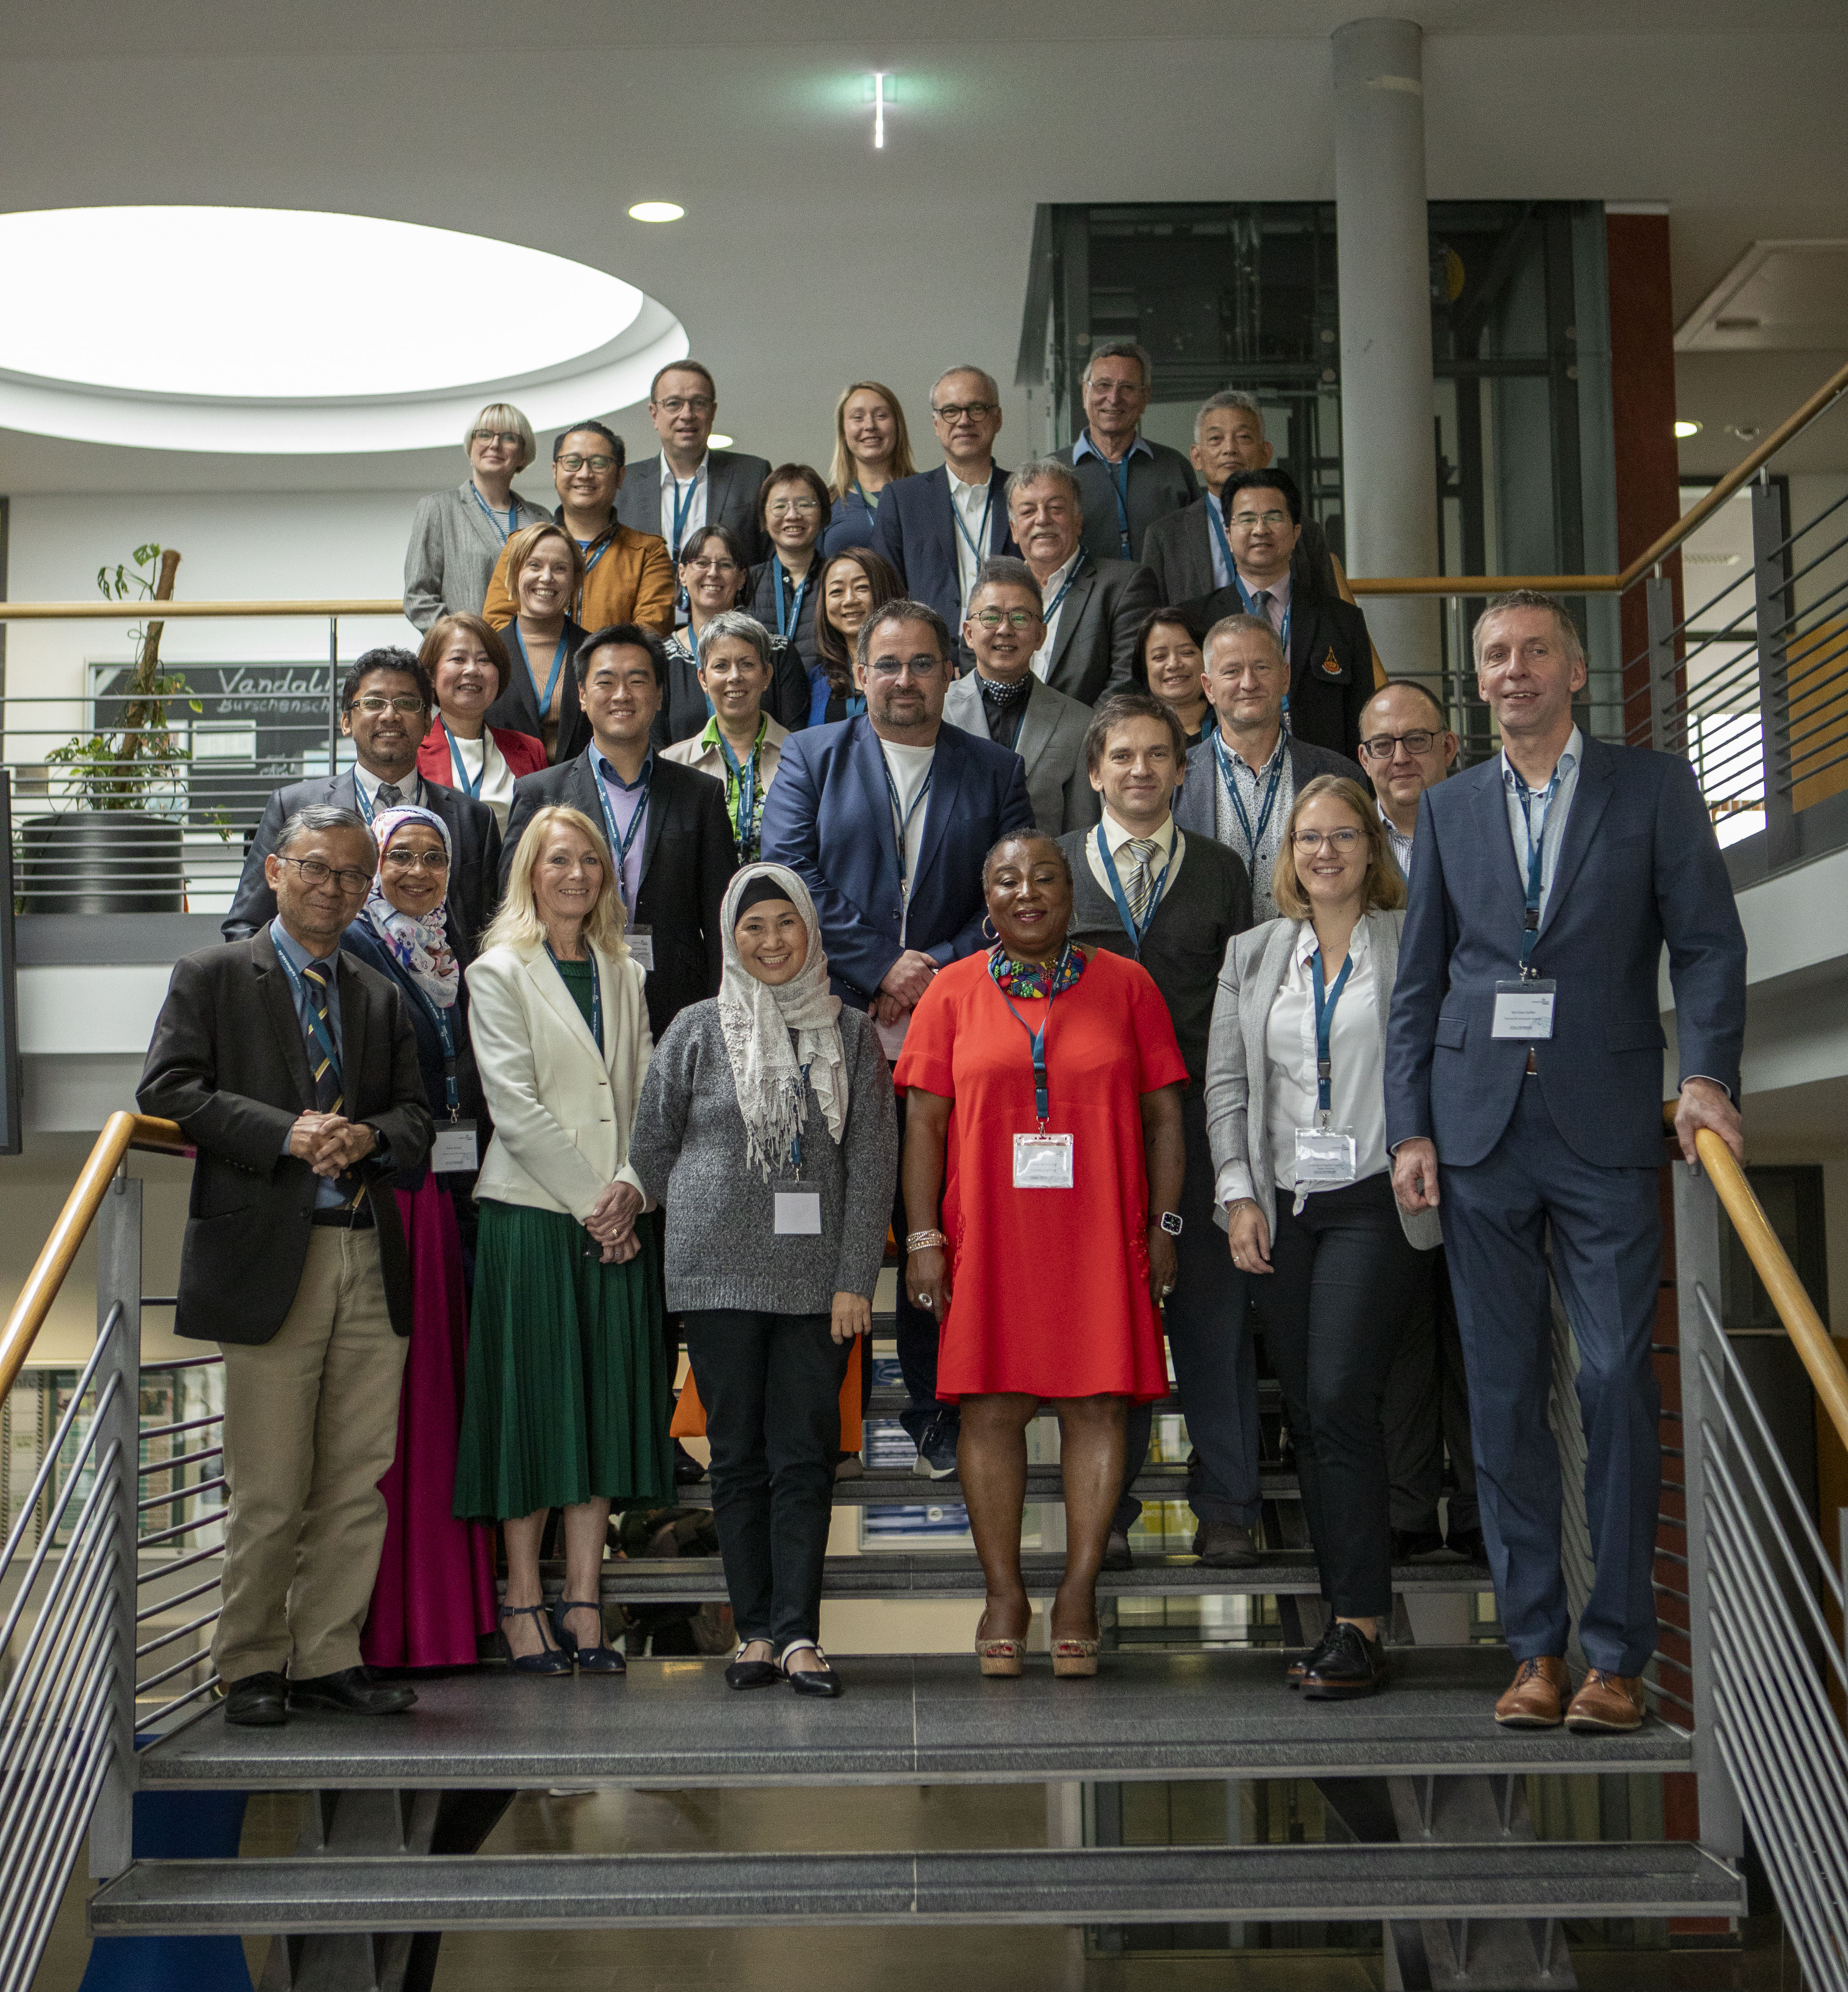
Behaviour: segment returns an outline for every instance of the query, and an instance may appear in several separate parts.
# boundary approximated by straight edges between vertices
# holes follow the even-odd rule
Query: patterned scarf
[[[431,810],[409,805],[380,811],[371,826],[382,861],[361,912],[379,940],[420,991],[439,1009],[448,1009],[456,1004],[460,985],[459,969],[446,936],[446,896],[422,916],[414,916],[393,906],[383,892],[382,858],[397,831],[413,822],[437,830],[453,861],[452,841],[447,824]]]
[[[1010,684],[993,680],[977,672],[975,683],[987,707],[1004,713],[1025,701],[1031,692],[1034,678],[1031,670],[1016,682]]]
[[[1068,940],[1054,963],[1021,963],[1008,956],[1002,944],[997,942],[988,952],[989,974],[1004,994],[1028,999],[1048,999],[1071,987],[1079,980],[1086,964],[1083,953]]]

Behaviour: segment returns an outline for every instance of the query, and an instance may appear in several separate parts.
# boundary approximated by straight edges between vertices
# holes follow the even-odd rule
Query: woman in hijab
[[[665,1207],[667,1306],[681,1314],[694,1383],[707,1414],[714,1510],[728,1588],[741,1643],[725,1678],[736,1689],[786,1680],[796,1693],[832,1697],[842,1687],[818,1644],[821,1587],[840,1433],[839,1397],[855,1338],[867,1335],[895,1179],[897,1146],[893,1086],[871,1019],[834,997],[810,893],[794,872],[777,864],[742,868],[728,888],[721,916],[725,964],[719,995],[682,1009],[657,1045],[643,1090],[629,1155],[650,1198]]]
[[[361,1649],[368,1665],[433,1668],[474,1663],[478,1636],[496,1629],[491,1532],[452,1516],[468,1322],[464,1256],[455,1201],[471,1195],[483,1108],[468,1036],[461,977],[445,929],[451,851],[448,826],[430,810],[405,806],[379,812],[372,825],[380,858],[371,892],[342,946],[394,982],[413,1027],[426,1094],[438,1131],[430,1167],[400,1175],[396,1186],[413,1283],[413,1322],[402,1383],[397,1457],[380,1485],[387,1503],[387,1533]]]

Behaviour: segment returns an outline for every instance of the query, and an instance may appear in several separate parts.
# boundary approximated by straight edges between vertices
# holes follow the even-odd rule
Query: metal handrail
[[[401,599],[325,600],[191,601],[162,600],[158,609],[159,620],[186,618],[325,618],[331,616],[403,616]],[[118,602],[0,601],[0,622],[17,620],[134,622],[147,619],[147,605]]]

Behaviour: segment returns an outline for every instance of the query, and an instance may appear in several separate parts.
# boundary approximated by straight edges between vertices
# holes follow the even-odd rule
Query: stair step
[[[1379,1696],[1349,1702],[1309,1701],[1284,1688],[1280,1650],[1106,1653],[1094,1680],[1054,1680],[1045,1655],[1031,1656],[1019,1679],[983,1678],[971,1655],[840,1656],[847,1691],[837,1701],[811,1702],[777,1688],[738,1694],[723,1686],[724,1660],[632,1661],[626,1679],[530,1680],[495,1666],[418,1680],[418,1706],[405,1717],[366,1721],[331,1714],[296,1716],[275,1730],[231,1728],[216,1710],[138,1758],[141,1789],[281,1789],[804,1785],[1273,1778],[1676,1771],[1690,1763],[1688,1735],[1652,1717],[1629,1736],[1501,1728],[1492,1706],[1512,1670],[1504,1648],[1396,1648],[1390,1685]]]
[[[90,1898],[89,1926],[96,1936],[371,1932],[421,1930],[851,1924],[1051,1924],[1416,1919],[1734,1915],[1743,1908],[1739,1877],[1692,1844],[1504,1843],[1480,1845],[1334,1845],[1184,1848],[985,1849],[924,1853],[332,1857],[138,1863]]]
[[[934,1480],[914,1474],[909,1466],[868,1468],[862,1475],[836,1481],[834,1498],[836,1506],[863,1506],[960,1503],[964,1499],[957,1475]],[[1136,1478],[1130,1492],[1143,1502],[1185,1502],[1188,1472],[1184,1465],[1150,1467]],[[1062,1472],[1056,1462],[1028,1465],[1026,1499],[1030,1503],[1062,1501]],[[1298,1500],[1300,1494],[1296,1474],[1279,1468],[1260,1474],[1260,1496],[1265,1500]],[[704,1479],[677,1487],[677,1502],[687,1506],[710,1506],[711,1499],[711,1482]]]
[[[867,1412],[868,1417],[895,1420],[909,1403],[909,1394],[902,1386],[875,1385],[871,1391]],[[1282,1404],[1280,1387],[1273,1378],[1260,1378],[1257,1385],[1258,1403],[1262,1410],[1277,1410]],[[1181,1408],[1178,1396],[1171,1387],[1167,1397],[1154,1403],[1152,1408],[1157,1414],[1180,1414]],[[1041,1416],[1052,1416],[1049,1406],[1042,1409]]]

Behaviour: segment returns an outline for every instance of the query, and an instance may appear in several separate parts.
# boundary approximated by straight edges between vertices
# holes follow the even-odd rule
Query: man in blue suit
[[[868,701],[864,715],[791,735],[765,800],[762,822],[762,856],[796,870],[812,895],[836,992],[844,1003],[873,1013],[888,1056],[895,1059],[910,1015],[938,969],[983,946],[982,858],[1003,833],[1033,826],[1023,762],[1011,750],[943,721],[950,677],[949,629],[932,607],[901,599],[875,612],[858,636],[858,674]],[[916,1472],[942,1479],[954,1470],[958,1414],[936,1400],[938,1323],[911,1305],[901,1286],[897,1312],[897,1349],[910,1400],[902,1421],[920,1448]],[[907,1229],[902,1202],[895,1199],[895,1225],[902,1240]]]
[[[1657,977],[1666,943],[1677,1012],[1679,1081],[1676,1134],[1690,1164],[1697,1130],[1711,1127],[1743,1158],[1738,1099],[1746,945],[1709,814],[1686,759],[1586,739],[1572,719],[1572,697],[1587,681],[1582,644],[1563,607],[1547,595],[1520,590],[1491,600],[1474,631],[1478,688],[1502,731],[1502,755],[1424,792],[1388,1036],[1385,1105],[1396,1191],[1406,1209],[1441,1208],[1468,1376],[1484,1535],[1517,1673],[1495,1709],[1502,1723],[1597,1731],[1634,1730],[1643,1718],[1641,1676],[1658,1639],[1652,1581],[1659,1482],[1659,1393],[1649,1357],[1660,1275],[1661,1029]],[[1560,1467],[1547,1415],[1552,1350],[1548,1256],[1579,1348],[1578,1393],[1587,1449],[1585,1495],[1597,1577],[1578,1629],[1590,1671],[1569,1703],[1567,1601],[1560,1570]]]

